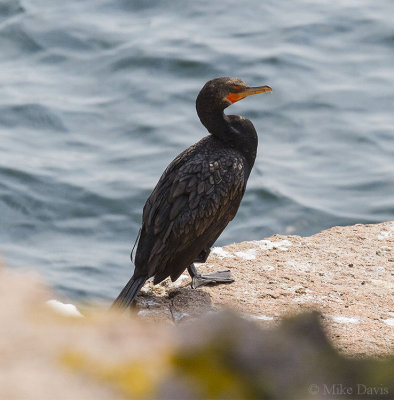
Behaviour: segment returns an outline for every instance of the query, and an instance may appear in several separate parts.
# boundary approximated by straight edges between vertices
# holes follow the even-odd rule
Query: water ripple
[[[392,5],[390,0],[372,4],[365,0],[357,2],[252,1],[246,5],[238,1],[208,2],[98,0],[55,2],[48,0],[25,1],[5,0],[0,5],[0,216],[0,249],[12,266],[35,266],[65,295],[81,299],[111,298],[130,274],[129,251],[139,228],[144,202],[166,166],[179,152],[206,134],[195,112],[195,98],[204,82],[215,76],[239,76],[251,85],[270,84],[275,91],[269,96],[255,96],[232,106],[227,112],[251,118],[258,132],[260,145],[245,197],[238,214],[219,239],[218,245],[265,237],[274,233],[311,234],[334,225],[393,220],[394,98]]]
[[[15,128],[18,127],[26,127],[36,129],[46,129],[64,132],[67,130],[61,119],[61,117],[47,107],[39,104],[25,104],[21,105],[5,106],[0,107],[0,122],[3,126]]]

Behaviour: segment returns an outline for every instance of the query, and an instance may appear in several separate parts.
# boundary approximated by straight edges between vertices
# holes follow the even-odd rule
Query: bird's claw
[[[222,271],[218,271],[210,274],[200,274],[194,275],[192,279],[191,286],[193,289],[210,284],[211,284],[231,283],[235,281],[231,278],[231,275],[230,270],[226,270]]]

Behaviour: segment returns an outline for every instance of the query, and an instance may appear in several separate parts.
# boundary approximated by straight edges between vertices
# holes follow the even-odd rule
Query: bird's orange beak
[[[242,88],[240,87],[234,87],[232,92],[225,98],[230,101],[232,104],[248,96],[261,93],[272,92],[272,88],[266,85],[265,86],[253,87]]]

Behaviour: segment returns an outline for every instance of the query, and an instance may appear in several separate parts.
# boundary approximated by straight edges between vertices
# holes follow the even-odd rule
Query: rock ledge
[[[176,323],[195,318],[205,313],[223,308],[231,308],[267,326],[276,324],[283,316],[311,309],[320,311],[329,336],[333,342],[342,352],[355,355],[387,355],[393,353],[394,301],[393,293],[394,285],[394,222],[386,222],[381,224],[334,227],[309,237],[275,235],[265,240],[245,242],[214,249],[206,263],[197,267],[203,273],[224,269],[230,269],[235,282],[231,284],[205,287],[195,290],[189,289],[190,277],[184,274],[174,284],[167,280],[159,285],[146,284],[141,294],[137,299],[138,315],[146,319],[161,320]]]

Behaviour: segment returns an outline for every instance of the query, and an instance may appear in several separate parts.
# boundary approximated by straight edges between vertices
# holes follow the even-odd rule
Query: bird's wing
[[[196,154],[186,162],[176,168],[168,167],[149,198],[144,208],[142,229],[150,232],[155,238],[148,263],[154,259],[159,260],[161,254],[165,248],[171,248],[173,252],[180,252],[188,248],[193,241],[210,231],[210,236],[218,236],[230,220],[234,218],[245,189],[244,159],[234,151],[228,150],[209,154]],[[211,232],[217,224],[222,228],[217,227],[218,232]],[[227,222],[219,224],[224,218]]]

